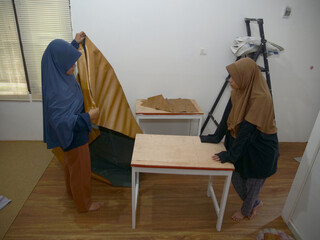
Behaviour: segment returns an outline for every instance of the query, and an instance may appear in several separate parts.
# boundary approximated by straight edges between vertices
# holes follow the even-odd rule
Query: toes
[[[243,219],[240,219],[236,217],[232,217],[232,218],[235,222],[239,222]]]
[[[101,208],[104,204],[104,202],[96,202],[92,203],[89,209],[89,211],[95,211]]]

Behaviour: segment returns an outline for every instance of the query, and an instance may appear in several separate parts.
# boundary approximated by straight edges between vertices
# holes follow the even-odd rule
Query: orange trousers
[[[64,152],[64,167],[66,188],[68,193],[73,199],[75,203],[76,207],[79,212],[87,212],[91,204],[91,165],[89,147],[88,143],[81,146],[66,152]]]

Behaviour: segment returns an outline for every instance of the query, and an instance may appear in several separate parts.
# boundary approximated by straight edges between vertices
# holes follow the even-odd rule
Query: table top
[[[136,136],[133,153],[131,165],[133,167],[167,168],[182,169],[191,169],[214,170],[225,170],[234,171],[234,165],[230,163],[222,163],[214,161],[210,158],[215,154],[225,150],[223,143],[216,144],[206,143],[201,143],[199,136],[188,136],[166,135],[142,134],[137,134]]]
[[[200,107],[194,99],[190,99],[193,104],[197,110],[197,112],[170,112],[159,110],[152,108],[146,107],[141,105],[142,103],[145,99],[137,99],[136,102],[136,114],[149,115],[202,115],[204,114]]]

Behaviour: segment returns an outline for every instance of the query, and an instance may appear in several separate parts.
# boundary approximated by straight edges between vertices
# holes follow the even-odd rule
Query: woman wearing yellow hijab
[[[274,174],[277,169],[277,161],[279,154],[277,131],[274,119],[274,109],[271,95],[266,82],[256,63],[251,58],[243,58],[226,67],[230,75],[229,83],[232,88],[231,97],[218,128],[214,134],[200,137],[202,142],[219,143],[225,135],[225,146],[227,151],[221,152],[211,157],[214,161],[229,162],[235,164],[235,171],[232,177],[232,183],[243,202],[242,207],[231,217],[236,221],[240,221],[247,216],[250,220],[257,214],[257,210],[264,205],[259,198],[259,194],[266,178]]]

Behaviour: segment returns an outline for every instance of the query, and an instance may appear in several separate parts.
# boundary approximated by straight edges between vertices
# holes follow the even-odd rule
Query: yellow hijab
[[[257,126],[258,130],[266,134],[273,134],[277,132],[277,130],[274,119],[274,110],[272,98],[266,81],[255,62],[249,58],[243,58],[226,67],[230,75],[239,87],[239,89],[233,89],[231,93],[232,108],[227,121],[228,129],[233,137],[236,137],[241,122],[245,120]]]

